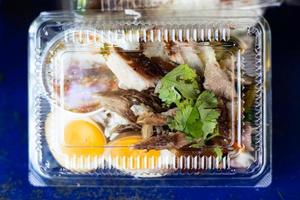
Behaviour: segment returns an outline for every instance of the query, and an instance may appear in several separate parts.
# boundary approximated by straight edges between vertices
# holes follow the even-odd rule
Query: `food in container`
[[[38,185],[79,184],[91,186],[103,186],[114,185],[114,180],[123,185],[140,185],[139,180],[147,180],[149,184],[157,184],[164,186],[190,184],[196,186],[205,186],[208,180],[213,180],[216,186],[224,185],[224,181],[233,186],[267,186],[270,181],[270,130],[267,125],[269,121],[269,108],[266,103],[269,96],[268,80],[269,68],[269,38],[267,25],[256,15],[243,15],[236,17],[240,12],[211,11],[190,15],[174,6],[182,3],[174,1],[170,10],[167,3],[160,6],[167,11],[159,16],[146,9],[132,12],[139,15],[120,15],[120,11],[111,13],[87,13],[79,15],[75,13],[53,14],[45,14],[40,17],[42,29],[35,25],[30,30],[30,47],[35,50],[30,56],[30,131],[30,156],[31,182]]]

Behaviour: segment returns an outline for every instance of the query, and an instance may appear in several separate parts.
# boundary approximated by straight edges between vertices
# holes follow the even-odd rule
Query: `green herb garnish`
[[[194,141],[200,141],[204,142],[208,137],[211,138],[218,134],[218,131],[214,130],[217,128],[217,119],[219,118],[220,114],[217,108],[218,101],[214,93],[207,91],[200,92],[200,88],[197,79],[196,71],[185,64],[184,65],[180,65],[163,77],[160,83],[159,90],[159,98],[169,106],[174,103],[175,103],[178,109],[175,116],[169,120],[168,125],[170,129],[184,132],[186,135]]]
[[[182,64],[177,67],[170,72],[161,79],[159,91],[159,98],[168,105],[174,103],[178,104],[182,99],[182,98],[189,99],[196,99],[199,93],[200,92],[199,87],[197,80],[197,75],[194,69],[190,68],[187,64]]]
[[[208,91],[203,91],[199,96],[195,103],[192,101],[188,101],[189,103],[185,101],[179,103],[178,110],[174,118],[168,124],[171,129],[181,131],[185,133],[189,136],[197,140],[200,139],[206,140],[209,135],[211,139],[212,137],[216,133],[215,129],[217,126],[217,120],[221,114],[217,110],[217,99],[213,93]]]

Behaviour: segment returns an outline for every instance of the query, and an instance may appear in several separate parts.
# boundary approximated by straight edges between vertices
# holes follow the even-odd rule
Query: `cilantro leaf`
[[[216,109],[218,104],[217,99],[213,93],[208,91],[203,91],[199,96],[195,104],[199,112],[201,120],[203,124],[202,126],[203,136],[206,139],[209,134],[213,134],[216,127],[218,123],[217,120],[219,118],[220,114]]]
[[[179,109],[176,113],[175,117],[174,118],[169,125],[170,128],[175,129],[180,131],[184,131],[186,128],[187,122],[190,121],[188,120],[194,116],[191,116],[193,110],[193,106],[189,104],[184,105],[186,106],[181,105],[181,109]]]
[[[161,79],[159,91],[159,98],[168,105],[174,103],[178,104],[183,97],[186,99],[196,99],[199,93],[199,86],[197,80],[197,75],[194,69],[190,68],[187,64],[182,64],[177,67],[170,72]]]
[[[199,85],[197,81],[197,75],[194,69],[185,64],[178,66],[162,78],[157,88],[158,88],[159,98],[168,105],[175,103],[178,109],[174,117],[170,118],[168,121],[168,125],[170,129],[184,132],[188,138],[190,138],[198,144],[198,141],[202,141],[201,146],[209,138],[215,137],[218,133],[217,119],[219,118],[220,114],[217,108],[218,102],[214,93],[207,91],[200,93]]]
[[[170,86],[168,89],[162,88],[159,93],[159,96],[162,101],[163,101],[168,105],[169,105],[173,103],[179,102],[181,99],[181,95],[176,89],[174,86]],[[166,84],[163,86],[166,87]]]
[[[178,104],[178,110],[173,120],[169,123],[169,127],[176,130],[181,131],[185,133],[189,136],[197,140],[200,139],[206,140],[208,136],[212,137],[212,136],[216,135],[217,120],[221,114],[216,110],[217,106],[217,99],[213,93],[207,91],[203,91],[199,96],[196,102],[190,101],[185,100]]]
[[[215,93],[213,93],[209,91],[205,91],[201,93],[197,99],[196,105],[198,108],[202,108],[206,109],[211,108],[216,108],[218,103],[217,99],[214,94]]]

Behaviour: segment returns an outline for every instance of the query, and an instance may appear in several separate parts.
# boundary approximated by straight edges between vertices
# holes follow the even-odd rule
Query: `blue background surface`
[[[300,31],[299,27],[300,13],[300,8],[284,6],[267,10],[266,17],[271,26],[273,39],[273,139],[273,182],[271,186],[263,189],[237,188],[203,188],[185,189],[181,188],[171,189],[116,189],[82,188],[37,188],[30,186],[27,179],[28,173],[28,157],[27,148],[28,144],[27,131],[28,127],[27,122],[27,86],[27,34],[30,23],[42,10],[53,10],[56,6],[55,1],[38,0],[29,0],[25,2],[8,0],[0,1],[0,131],[0,199],[94,199],[166,199],[250,199],[265,199],[269,200],[282,199],[300,199],[300,134],[299,127],[300,121],[299,117],[300,109],[300,89],[299,85],[300,75]]]

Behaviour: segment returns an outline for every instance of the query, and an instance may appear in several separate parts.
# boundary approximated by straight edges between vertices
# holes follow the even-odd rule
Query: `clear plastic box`
[[[148,187],[191,187],[232,186],[267,187],[271,182],[271,90],[270,31],[267,23],[258,13],[263,6],[278,5],[279,1],[246,1],[242,4],[237,1],[215,1],[211,4],[200,1],[191,9],[189,3],[170,1],[128,1],[75,1],[73,6],[78,10],[71,11],[43,12],[31,25],[29,32],[29,178],[32,184],[38,186]]]

